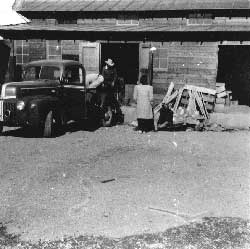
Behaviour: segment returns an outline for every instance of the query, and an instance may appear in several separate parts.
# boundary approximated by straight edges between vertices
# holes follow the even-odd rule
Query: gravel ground
[[[49,249],[53,248],[78,249],[86,248],[90,249],[94,248],[131,249],[138,249],[142,248],[147,249],[174,249],[178,248],[189,249],[227,249],[231,248],[246,249],[250,247],[250,230],[249,223],[239,218],[221,218],[209,217],[201,219],[201,222],[193,222],[187,225],[168,229],[161,233],[147,233],[139,235],[127,236],[120,239],[113,239],[100,236],[90,236],[66,237],[60,240],[50,241],[39,241],[38,243],[34,243],[21,241],[18,236],[12,236],[7,233],[4,227],[0,228],[0,244],[1,248],[6,249],[10,248],[17,249],[23,248],[24,249]]]
[[[248,131],[236,132],[161,132],[145,134],[139,134],[126,125],[109,128],[101,128],[92,132],[79,130],[77,126],[72,125],[65,135],[53,139],[34,138],[27,132],[19,129],[6,131],[0,139],[0,156],[1,160],[0,175],[0,244],[1,248],[186,248],[250,248],[249,223],[250,211],[249,157],[250,137]]]

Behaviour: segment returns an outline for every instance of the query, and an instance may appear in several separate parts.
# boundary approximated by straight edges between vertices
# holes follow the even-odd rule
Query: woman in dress
[[[147,83],[147,77],[146,75],[142,75],[140,79],[140,83],[139,84],[135,86],[133,96],[136,103],[137,104],[136,109],[138,125],[137,129],[141,132],[146,132],[154,130],[153,112],[152,108],[153,102],[153,87]]]

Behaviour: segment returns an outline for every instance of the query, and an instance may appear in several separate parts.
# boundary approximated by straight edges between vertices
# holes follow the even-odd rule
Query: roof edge
[[[20,10],[20,8],[21,10],[24,4],[25,0],[15,0],[14,4],[12,5],[12,9],[16,11]]]

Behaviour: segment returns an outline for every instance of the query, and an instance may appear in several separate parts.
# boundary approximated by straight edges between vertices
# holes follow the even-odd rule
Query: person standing
[[[147,75],[142,75],[140,79],[140,80],[139,84],[135,86],[134,90],[133,97],[136,103],[136,110],[138,125],[137,129],[141,132],[146,132],[154,130],[153,109],[152,110],[153,100],[153,87],[147,83]]]
[[[115,83],[117,79],[117,71],[115,67],[115,64],[112,59],[111,60],[110,58],[105,61],[105,65],[102,70],[102,75],[104,78],[104,80],[105,88],[110,89],[112,89],[113,88]]]
[[[103,67],[102,71],[102,75],[104,79],[104,81],[100,88],[101,104],[102,108],[105,105],[113,105],[118,115],[121,115],[122,113],[120,106],[115,96],[114,88],[117,80],[117,71],[115,67],[115,64],[112,59],[108,58],[105,62],[106,65]]]
[[[111,100],[112,100],[113,91],[116,79],[117,79],[117,72],[113,60],[109,58],[105,61],[105,65],[102,69],[101,75],[103,76],[104,80],[104,81],[100,88],[101,98],[101,104],[102,108],[105,104],[109,105]]]

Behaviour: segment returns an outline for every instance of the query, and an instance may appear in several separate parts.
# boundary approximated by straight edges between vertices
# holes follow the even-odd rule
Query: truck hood
[[[45,91],[49,88],[55,88],[59,86],[60,85],[59,81],[53,80],[38,80],[36,81],[29,81],[15,82],[11,82],[3,84],[1,94],[1,99],[12,98],[16,98],[18,94],[19,95],[24,91],[29,91],[33,89],[37,91],[37,90],[41,93]],[[12,95],[6,95],[6,88],[8,88],[11,87],[16,88],[16,94]],[[39,90],[40,88],[41,90],[41,91]]]
[[[31,81],[13,82],[6,83],[2,86],[6,88],[8,86],[20,88],[31,88],[48,87],[55,87],[60,85],[59,81],[53,80],[39,80],[35,81]]]

